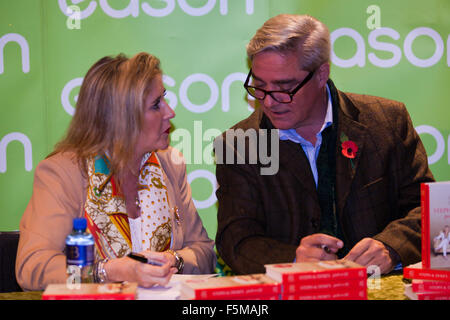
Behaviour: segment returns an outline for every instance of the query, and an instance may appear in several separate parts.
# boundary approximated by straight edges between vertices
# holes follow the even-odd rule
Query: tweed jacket
[[[419,261],[421,256],[421,232],[420,183],[434,181],[428,166],[426,152],[403,103],[378,97],[340,92],[329,79],[328,83],[333,104],[337,104],[338,120],[336,147],[336,214],[344,235],[344,243],[350,248],[366,236],[380,241],[392,248],[398,254],[404,266]],[[279,141],[279,152],[278,156],[279,168],[274,175],[261,175],[261,169],[268,166],[261,161],[249,162],[249,152],[247,140],[244,164],[234,163],[216,164],[216,174],[219,186],[216,193],[218,200],[218,230],[216,236],[216,246],[219,254],[234,272],[241,274],[264,272],[264,264],[290,262],[295,259],[295,251],[303,237],[319,232],[321,213],[316,187],[309,163],[300,145],[290,141]],[[270,130],[274,128],[261,109],[257,109],[246,119],[236,125],[231,129],[266,129]],[[343,155],[340,138],[342,133],[358,146],[356,157],[351,160]],[[220,138],[225,140],[223,153],[234,152],[234,158],[242,157],[235,146],[235,141],[229,141],[224,133]]]
[[[84,206],[86,197],[87,181],[72,154],[65,153],[55,155],[42,161],[36,168],[32,196],[20,222],[20,237],[16,265],[16,274],[19,285],[26,290],[42,290],[50,283],[63,283],[67,280],[66,269],[66,258],[63,252],[65,245],[65,238],[72,230],[72,224],[73,218],[84,216]],[[179,207],[180,223],[173,223],[173,240],[172,249],[176,251],[183,257],[185,264],[183,273],[212,273],[215,267],[216,257],[214,250],[214,243],[208,236],[191,198],[191,190],[186,178],[186,168],[181,153],[170,147],[166,150],[157,152],[158,158],[164,171],[164,179],[168,193],[170,202]]]

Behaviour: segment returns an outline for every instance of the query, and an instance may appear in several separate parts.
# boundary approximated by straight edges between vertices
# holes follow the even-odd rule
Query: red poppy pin
[[[354,164],[352,159],[354,159],[358,150],[358,147],[356,143],[348,139],[348,137],[344,134],[346,133],[341,133],[341,143],[342,153],[345,157],[350,159],[350,161],[353,171],[354,169]]]
[[[358,152],[358,147],[355,142],[351,141],[352,140],[348,140],[341,143],[342,150],[342,154],[346,157],[351,159],[355,158],[356,154],[357,150]]]

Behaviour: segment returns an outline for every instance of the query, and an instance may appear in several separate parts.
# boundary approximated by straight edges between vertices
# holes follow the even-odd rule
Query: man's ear
[[[319,67],[317,71],[318,73],[319,86],[322,87],[324,87],[329,78],[330,72],[330,65],[327,61],[326,63],[324,63]]]

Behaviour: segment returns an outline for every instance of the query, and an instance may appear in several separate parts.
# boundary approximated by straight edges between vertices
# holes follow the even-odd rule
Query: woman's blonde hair
[[[103,57],[91,67],[84,78],[78,97],[75,113],[64,138],[56,144],[55,148],[51,155],[61,152],[74,152],[83,169],[86,170],[85,163],[87,158],[97,155],[107,154],[110,161],[110,168],[113,174],[121,173],[134,156],[134,149],[143,124],[144,102],[149,92],[151,83],[155,76],[162,73],[159,59],[149,53],[139,53],[129,59],[121,53],[115,57]]]
[[[298,54],[300,62],[300,66],[302,70],[311,71],[315,70],[322,64],[330,61],[330,37],[328,29],[323,23],[311,16],[305,15],[280,14],[266,21],[253,37],[247,46],[247,55],[251,61],[257,53],[268,50],[272,50],[283,54],[293,52]]]

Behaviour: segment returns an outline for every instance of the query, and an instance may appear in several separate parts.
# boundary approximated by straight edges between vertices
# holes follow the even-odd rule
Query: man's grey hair
[[[281,14],[267,20],[252,38],[247,46],[247,54],[250,60],[258,53],[263,51],[272,50],[284,54],[292,52],[298,54],[300,61],[300,66],[302,70],[313,71],[323,64],[330,61],[330,36],[328,28],[321,22],[312,16],[306,15]]]

